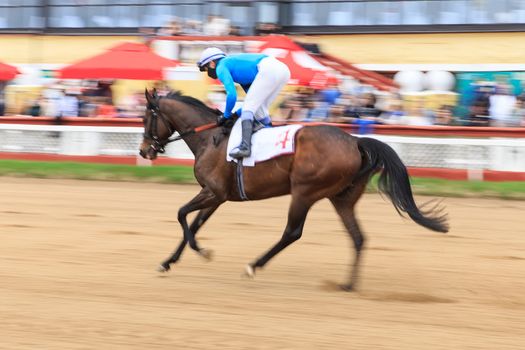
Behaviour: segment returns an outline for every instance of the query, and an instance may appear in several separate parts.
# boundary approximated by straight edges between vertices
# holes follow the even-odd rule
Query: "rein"
[[[169,137],[165,140],[160,140],[158,133],[158,120],[160,119],[167,128],[170,136],[176,131],[169,120],[161,113],[159,107],[150,108],[151,115],[149,129],[146,133],[146,125],[145,128],[144,138],[152,141],[151,145],[150,147],[154,150],[159,153],[165,153],[165,146],[170,143],[180,140],[187,136],[218,127],[216,123],[209,123],[181,133],[177,136],[173,138],[169,138]]]

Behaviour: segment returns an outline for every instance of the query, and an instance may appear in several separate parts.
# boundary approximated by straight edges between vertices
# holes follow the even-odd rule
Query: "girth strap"
[[[240,196],[243,201],[245,201],[249,200],[245,192],[244,186],[243,171],[243,159],[239,159],[237,163],[237,169],[236,173],[238,189]]]

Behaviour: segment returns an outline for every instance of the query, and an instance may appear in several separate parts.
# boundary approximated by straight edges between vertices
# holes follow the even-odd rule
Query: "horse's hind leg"
[[[281,238],[276,244],[261,257],[254,262],[246,266],[246,270],[245,272],[248,277],[254,277],[256,269],[261,268],[271,259],[289,245],[301,237],[307,214],[311,206],[304,198],[296,198],[292,196],[292,202],[289,211],[287,225]]]
[[[199,212],[188,229],[196,235],[198,231],[202,226],[216,210],[220,205],[216,205],[211,207],[203,209]],[[187,244],[187,241],[184,237],[178,247],[171,256],[162,263],[159,267],[159,272],[165,272],[169,270],[171,264],[175,263],[179,260],[181,255]]]
[[[353,241],[355,249],[355,256],[351,273],[350,278],[347,284],[341,286],[345,291],[356,290],[358,282],[362,248],[364,244],[365,239],[361,232],[358,222],[355,216],[354,207],[357,201],[361,196],[365,190],[367,181],[362,181],[356,186],[352,186],[330,199],[340,217],[341,218],[346,229]]]

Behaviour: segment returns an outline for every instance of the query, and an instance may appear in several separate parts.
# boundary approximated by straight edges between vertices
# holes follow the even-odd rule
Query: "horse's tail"
[[[357,176],[369,175],[381,170],[381,172],[378,182],[379,191],[384,194],[389,198],[400,215],[404,212],[417,223],[429,229],[440,232],[448,232],[449,227],[447,221],[447,215],[442,213],[442,209],[438,204],[427,210],[420,209],[415,203],[412,192],[408,173],[406,168],[402,161],[393,149],[386,144],[376,139],[363,137],[358,139],[358,146],[365,159],[363,167]]]

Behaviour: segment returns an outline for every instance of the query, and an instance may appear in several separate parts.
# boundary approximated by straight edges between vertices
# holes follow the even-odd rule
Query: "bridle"
[[[169,119],[161,112],[159,106],[152,105],[148,105],[147,108],[150,112],[151,116],[149,119],[149,125],[144,125],[144,133],[143,135],[144,139],[149,140],[151,149],[158,153],[165,153],[165,148],[167,144],[180,140],[187,136],[207,130],[217,127],[217,123],[210,123],[181,133],[177,136],[173,138],[170,138],[176,131]],[[160,120],[168,130],[169,134],[168,138],[161,140],[158,134],[158,121]]]

